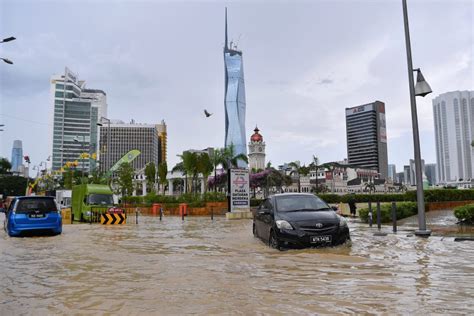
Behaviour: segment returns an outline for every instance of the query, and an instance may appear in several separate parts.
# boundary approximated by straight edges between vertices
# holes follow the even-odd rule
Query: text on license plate
[[[333,236],[329,235],[323,235],[321,236],[311,236],[311,242],[314,243],[331,242],[332,238],[331,237]]]
[[[41,218],[45,217],[45,215],[41,213],[39,214],[30,214],[29,217],[32,218]]]

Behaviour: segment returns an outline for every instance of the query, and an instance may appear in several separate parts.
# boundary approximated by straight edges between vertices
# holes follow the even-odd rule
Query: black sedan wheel
[[[272,248],[280,250],[280,243],[275,234],[273,230],[272,230],[270,234],[269,242],[269,246]]]

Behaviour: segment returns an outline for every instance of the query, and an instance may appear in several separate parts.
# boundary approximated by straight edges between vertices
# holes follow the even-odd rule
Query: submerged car
[[[312,194],[296,193],[278,194],[268,197],[258,208],[254,215],[253,230],[254,235],[270,245],[270,247],[278,249],[289,247],[295,247],[299,248],[308,247],[334,246],[344,243],[350,239],[350,232],[346,221],[343,217],[338,215],[328,204],[318,197]]]
[[[14,197],[7,209],[1,209],[5,214],[4,228],[9,236],[20,236],[46,234],[57,235],[62,233],[62,219],[60,211],[57,206],[54,197],[30,196]]]

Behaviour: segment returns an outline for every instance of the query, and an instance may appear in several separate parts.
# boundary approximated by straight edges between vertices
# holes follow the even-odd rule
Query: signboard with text
[[[238,211],[246,211],[250,209],[250,200],[249,177],[249,169],[230,169],[230,190],[231,212]]]

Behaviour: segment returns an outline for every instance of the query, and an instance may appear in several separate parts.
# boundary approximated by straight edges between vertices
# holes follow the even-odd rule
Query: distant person
[[[350,212],[351,216],[354,217],[356,216],[356,209],[357,209],[355,201],[353,198],[351,198],[348,203],[349,204]]]

